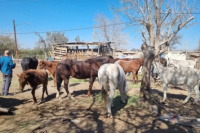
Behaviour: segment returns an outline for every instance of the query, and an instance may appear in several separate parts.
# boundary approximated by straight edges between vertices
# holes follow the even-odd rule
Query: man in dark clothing
[[[10,94],[7,93],[9,92],[9,88],[11,83],[12,77],[12,69],[15,68],[15,65],[12,60],[10,56],[9,58],[10,53],[9,50],[6,50],[4,53],[4,57],[0,58],[0,69],[3,75],[3,82],[2,91],[2,95],[6,96]]]

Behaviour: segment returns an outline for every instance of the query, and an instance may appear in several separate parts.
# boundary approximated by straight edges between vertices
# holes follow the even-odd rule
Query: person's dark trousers
[[[12,74],[3,74],[3,82],[2,91],[2,95],[6,96],[7,94],[8,96],[9,89],[11,82],[12,78]]]

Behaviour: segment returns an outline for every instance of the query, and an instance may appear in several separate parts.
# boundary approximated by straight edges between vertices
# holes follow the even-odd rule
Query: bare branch
[[[181,24],[179,24],[177,28],[170,37],[166,40],[160,43],[162,44],[159,45],[162,45],[166,43],[167,42],[171,41],[172,39],[177,33],[179,31],[189,22],[193,19],[195,18],[193,16],[191,17],[185,22]]]
[[[170,13],[171,11],[171,9],[168,9],[168,11],[166,15],[165,15],[161,21],[161,25],[163,23]]]
[[[143,40],[144,43],[147,44],[147,40],[144,32],[142,32],[142,35],[144,39]]]

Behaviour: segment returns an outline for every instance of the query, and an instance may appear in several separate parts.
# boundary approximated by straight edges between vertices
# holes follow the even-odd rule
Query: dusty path
[[[0,97],[0,105],[4,107],[15,107],[15,115],[0,115],[0,132],[7,133],[28,133],[33,131],[37,132],[41,131],[51,133],[55,132],[64,133],[74,133],[81,132],[94,133],[106,132],[104,133],[131,132],[129,133],[138,132],[150,132],[154,133],[159,132],[165,133],[174,132],[178,132],[182,133],[187,132],[196,132],[200,131],[200,130],[175,124],[168,122],[157,119],[159,118],[154,114],[149,106],[130,104],[135,101],[131,99],[133,95],[139,95],[139,88],[130,88],[128,93],[129,97],[129,102],[127,105],[120,103],[120,97],[115,97],[114,102],[115,107],[113,109],[114,119],[109,119],[102,115],[101,116],[101,112],[102,106],[101,105],[99,85],[97,81],[94,84],[93,90],[93,94],[97,95],[92,98],[88,98],[86,94],[88,89],[89,83],[82,79],[80,83],[74,82],[70,84],[69,90],[73,92],[75,98],[73,101],[67,98],[64,89],[60,90],[63,92],[61,96],[63,98],[60,100],[55,98],[56,96],[56,91],[53,87],[53,80],[49,81],[48,89],[49,95],[47,98],[45,94],[45,100],[43,103],[36,105],[32,105],[32,98],[29,86],[26,86],[23,93],[19,93],[18,86],[18,82],[16,74],[21,72],[21,68],[17,67],[14,71],[12,83],[11,87],[10,92],[14,94],[13,96],[5,97]],[[200,118],[200,106],[189,103],[185,105],[181,105],[181,103],[185,98],[188,92],[184,90],[173,89],[169,89],[168,94],[168,99],[165,105],[171,109],[167,111],[185,116],[198,117]],[[162,99],[162,89],[160,86],[156,86],[152,85],[153,91]],[[40,86],[36,91],[36,97],[39,103],[41,97],[41,92],[42,90]],[[2,84],[2,79],[0,76],[0,84]],[[166,111],[162,111],[162,113],[166,113]]]

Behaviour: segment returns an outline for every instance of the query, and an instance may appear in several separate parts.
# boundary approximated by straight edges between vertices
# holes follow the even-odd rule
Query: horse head
[[[19,75],[18,73],[17,75],[19,79],[18,78],[19,84],[19,90],[21,90],[22,91],[27,83],[27,79],[29,78],[29,75],[25,74],[27,73],[25,72],[24,72]]]

